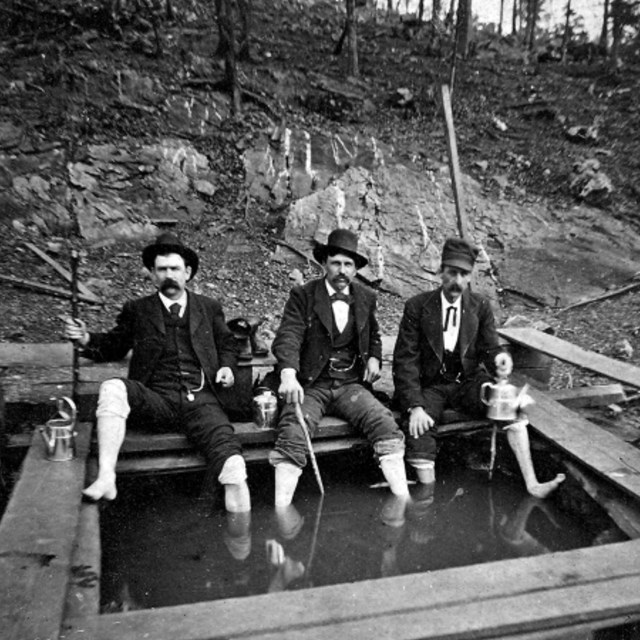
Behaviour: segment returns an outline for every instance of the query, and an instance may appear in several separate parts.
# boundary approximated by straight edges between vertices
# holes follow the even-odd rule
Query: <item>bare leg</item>
[[[125,383],[119,379],[110,379],[101,384],[99,393],[98,406],[96,413],[99,454],[99,467],[97,479],[82,492],[89,500],[114,500],[117,494],[115,470],[119,452],[125,436],[126,428],[126,419],[130,412]]]
[[[117,416],[106,415],[98,417],[97,423],[99,454],[99,466],[98,475],[95,481],[82,492],[90,500],[96,501],[101,499],[114,500],[117,494],[115,469],[120,448],[124,439],[126,427],[126,420]]]
[[[558,474],[553,480],[543,483],[539,483],[536,476],[531,456],[529,439],[526,420],[521,420],[506,427],[508,442],[516,457],[529,494],[537,498],[545,498],[565,480],[565,474]]]
[[[247,512],[251,510],[251,503],[249,490],[247,482],[246,465],[243,457],[239,454],[235,454],[227,459],[224,464],[218,479],[224,486],[225,492],[225,507],[228,512],[237,513]]]

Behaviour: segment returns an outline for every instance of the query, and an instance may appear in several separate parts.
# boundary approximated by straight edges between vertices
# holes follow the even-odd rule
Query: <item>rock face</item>
[[[392,150],[370,139],[312,136],[305,132],[285,131],[276,143],[267,140],[244,156],[247,184],[252,196],[280,204],[290,202],[284,233],[286,242],[310,258],[314,242],[325,242],[330,231],[338,226],[352,229],[359,234],[361,252],[369,257],[369,265],[360,272],[365,279],[405,298],[439,285],[440,251],[445,238],[459,233],[448,168],[442,164],[425,171],[395,159]],[[480,185],[467,175],[462,178],[469,237],[482,248],[472,286],[495,300],[499,290],[511,290],[551,305],[562,305],[590,294],[634,274],[640,258],[638,236],[599,210],[582,207],[571,210],[570,223],[542,205],[523,205],[484,198]]]

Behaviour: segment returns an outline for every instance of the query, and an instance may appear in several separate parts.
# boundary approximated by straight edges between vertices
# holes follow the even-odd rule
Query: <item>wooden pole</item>
[[[75,249],[71,251],[70,265],[71,279],[71,307],[72,319],[76,324],[78,320],[78,270],[79,254]],[[80,371],[80,365],[79,361],[80,353],[80,348],[77,341],[73,341],[72,381],[72,398],[77,408],[78,405],[78,395]]]
[[[325,495],[324,487],[310,437],[309,431],[302,410],[300,403],[296,402],[295,407],[296,416],[303,431],[309,452],[312,465],[316,479],[321,495]]]
[[[455,203],[458,225],[459,234],[461,238],[468,239],[466,214],[465,214],[458,155],[452,111],[449,86],[445,84],[441,85],[443,107],[447,132],[447,138],[449,154],[449,163]]]

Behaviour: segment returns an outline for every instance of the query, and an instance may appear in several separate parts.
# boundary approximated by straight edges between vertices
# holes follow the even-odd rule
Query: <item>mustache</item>
[[[166,278],[162,283],[160,287],[161,292],[164,292],[171,288],[178,288],[179,286],[178,282],[175,280],[171,278]]]

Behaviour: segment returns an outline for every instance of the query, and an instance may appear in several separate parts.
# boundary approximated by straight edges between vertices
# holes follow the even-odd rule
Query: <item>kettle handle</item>
[[[492,388],[496,385],[490,382],[486,382],[481,385],[480,390],[480,398],[481,402],[487,406],[489,407],[490,403],[486,398],[487,394],[485,392],[486,388]]]
[[[57,399],[57,409],[59,414],[64,418],[69,420],[74,425],[76,421],[77,412],[77,408],[75,402],[70,398],[66,396]]]

